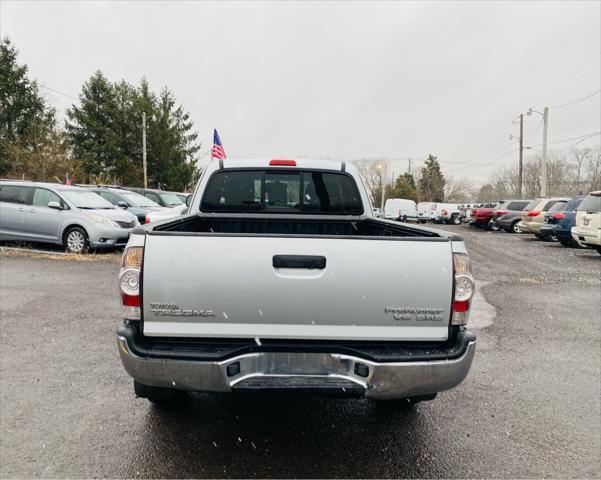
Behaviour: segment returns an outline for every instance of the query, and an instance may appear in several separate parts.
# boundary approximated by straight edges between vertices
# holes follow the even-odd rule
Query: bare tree
[[[580,193],[601,188],[601,149],[597,146],[592,148],[576,149],[564,155],[561,151],[549,152],[547,160],[547,191],[549,196],[571,196]],[[515,198],[517,194],[517,166],[499,168],[490,176],[489,183],[496,198]],[[523,197],[528,198],[535,198],[540,195],[541,187],[541,158],[539,154],[526,159],[524,163],[523,176]]]
[[[588,188],[589,191],[594,191],[601,190],[601,149],[598,147],[590,151],[588,163],[587,168],[587,178],[589,179]]]
[[[451,203],[467,203],[472,197],[471,192],[472,182],[464,177],[456,181],[453,177],[447,177],[445,185],[445,201]]]
[[[359,171],[363,179],[364,183],[370,194],[372,205],[379,206],[381,202],[382,185],[388,181],[384,176],[387,171],[390,171],[388,161],[384,159],[361,159],[353,162]],[[391,188],[388,185],[387,188]]]

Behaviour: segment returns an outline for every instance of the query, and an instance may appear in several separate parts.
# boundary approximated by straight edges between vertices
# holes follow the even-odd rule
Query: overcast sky
[[[432,2],[424,3],[396,2],[369,3],[353,2],[107,2],[0,1],[0,30],[20,49],[20,59],[40,83],[65,95],[42,89],[49,100],[61,113],[75,101],[85,80],[98,68],[112,81],[124,79],[135,84],[145,75],[155,90],[167,85],[191,114],[205,150],[211,147],[213,126],[218,128],[228,156],[236,157],[313,156],[352,159],[387,157],[396,171],[407,169],[407,158],[422,159],[429,153],[437,155],[446,174],[482,182],[496,168],[517,162],[517,142],[507,139],[518,131],[512,120],[531,106],[537,109],[572,102],[601,89],[601,2]],[[600,94],[572,106],[550,109],[549,143],[601,131]],[[538,114],[525,119],[525,143],[537,149],[543,139]],[[549,146],[567,151],[578,139]],[[579,146],[600,144],[598,136],[582,142]]]

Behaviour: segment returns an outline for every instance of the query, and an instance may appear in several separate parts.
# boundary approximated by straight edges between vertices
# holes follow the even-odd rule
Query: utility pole
[[[408,173],[411,174],[411,158],[409,158],[408,161]]]
[[[381,211],[383,215],[384,209],[385,189],[386,185],[386,165],[384,162],[383,167],[383,172],[382,183],[381,202]]]
[[[541,182],[541,196],[546,198],[547,192],[547,147],[548,125],[548,107],[545,107],[543,115],[543,134],[542,157]]]
[[[519,156],[518,179],[518,198],[522,199],[522,194],[523,172],[523,114],[520,114],[520,123],[519,146]]]
[[[148,188],[147,185],[147,164],[146,141],[146,115],[144,111],[142,114],[142,150],[143,170],[144,188]]]

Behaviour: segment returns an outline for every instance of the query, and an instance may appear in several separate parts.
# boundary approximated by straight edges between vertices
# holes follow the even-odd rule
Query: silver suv
[[[125,245],[133,228],[140,224],[134,215],[115,207],[97,194],[85,189],[57,184],[3,180],[0,184],[0,240],[19,240],[58,244],[64,245],[67,250],[74,253],[83,253],[89,249],[108,248]]]

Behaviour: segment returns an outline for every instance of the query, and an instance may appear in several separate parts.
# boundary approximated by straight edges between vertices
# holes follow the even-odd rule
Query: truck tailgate
[[[143,331],[146,336],[177,337],[217,337],[298,339],[444,341],[448,336],[453,280],[451,242],[444,238],[309,238],[284,236],[190,235],[150,235],[146,236],[142,285]]]

